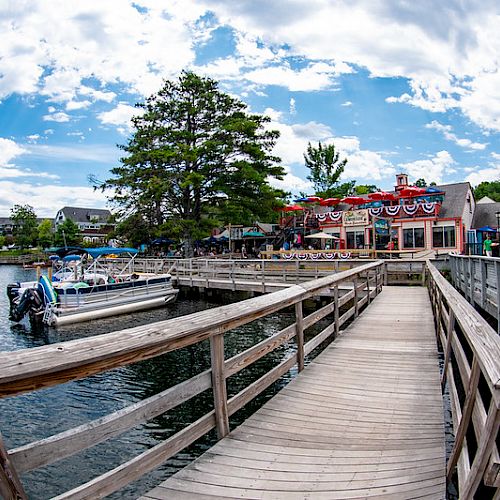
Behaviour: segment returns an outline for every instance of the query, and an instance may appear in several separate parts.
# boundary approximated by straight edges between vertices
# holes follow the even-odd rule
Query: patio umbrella
[[[476,229],[476,231],[487,232],[495,232],[498,230],[494,228],[493,228],[488,225],[480,228]]]
[[[306,196],[308,197],[299,198],[293,201],[296,203],[316,203],[321,202],[322,198],[315,196]]]
[[[366,199],[359,196],[348,196],[340,200],[343,203],[354,205],[360,205],[368,202],[370,201]]]
[[[403,198],[407,198],[419,196],[426,194],[426,190],[427,189],[414,186],[410,186],[405,188],[399,192],[399,197]]]
[[[321,239],[332,239],[336,240],[341,239],[331,234],[324,232],[320,232],[316,233],[305,236],[305,238],[316,239],[314,238]]]
[[[379,192],[369,193],[368,196],[371,200],[378,201],[394,201],[396,198],[394,194],[389,192],[377,191]]]
[[[338,198],[328,198],[320,201],[320,205],[323,206],[332,206],[336,205],[340,203],[340,199]]]
[[[294,204],[295,205],[290,205],[283,207],[282,207],[279,209],[285,212],[299,211],[304,210],[304,207]]]

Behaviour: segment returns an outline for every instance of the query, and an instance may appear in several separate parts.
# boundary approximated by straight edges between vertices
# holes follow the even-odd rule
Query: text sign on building
[[[356,210],[343,212],[343,226],[358,226],[367,225],[369,221],[369,214],[367,209],[362,209],[360,210]]]

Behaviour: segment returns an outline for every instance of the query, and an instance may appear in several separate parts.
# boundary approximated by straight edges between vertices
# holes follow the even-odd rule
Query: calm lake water
[[[210,364],[210,356],[207,342],[189,348],[84,379],[24,395],[0,400],[0,429],[8,449],[57,433],[102,416],[157,393],[208,368]],[[46,467],[22,475],[22,480],[30,499],[46,499],[85,482],[149,449],[207,412],[213,406],[211,395],[208,391],[173,411],[154,419],[102,444]],[[29,323],[15,324],[8,321],[8,300],[5,292],[7,283],[34,279],[34,271],[12,266],[0,266],[0,351],[13,351],[100,334],[175,317],[221,305],[220,301],[180,297],[176,303],[161,309],[39,332],[32,331]],[[225,337],[226,358],[277,332],[295,320],[292,311],[270,316],[234,330]],[[112,498],[136,498],[188,463],[216,441],[213,433],[177,455],[155,471],[110,497]],[[228,394],[232,395],[266,372],[287,354],[296,348],[291,343],[272,353],[228,381]],[[232,429],[253,412],[286,383],[292,371],[230,419]],[[226,296],[226,302],[237,298]]]

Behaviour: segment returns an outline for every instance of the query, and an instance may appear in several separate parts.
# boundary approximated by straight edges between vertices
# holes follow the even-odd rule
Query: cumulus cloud
[[[9,167],[13,166],[12,161],[17,157],[23,154],[27,153],[27,150],[20,146],[14,141],[10,139],[2,138],[0,136],[0,166],[5,167]]]
[[[70,116],[67,114],[63,112],[55,112],[57,113],[53,113],[46,115],[43,116],[43,120],[46,121],[52,121],[62,123],[71,121],[70,120]]]
[[[459,146],[465,148],[473,150],[484,150],[488,144],[482,143],[474,142],[468,139],[464,138],[458,138],[452,131],[453,129],[451,125],[444,125],[435,120],[430,123],[426,124],[426,128],[433,129],[441,132],[446,139],[453,142]]]
[[[0,213],[7,214],[14,204],[29,204],[36,208],[37,215],[41,217],[54,217],[57,209],[67,205],[72,206],[94,207],[96,208],[105,207],[106,203],[106,197],[99,191],[95,191],[90,187],[83,187],[53,184],[44,185],[43,189],[37,184],[0,179],[0,191],[2,195],[0,198]],[[49,192],[50,196],[45,195]]]
[[[450,174],[456,172],[454,165],[457,164],[449,152],[443,150],[439,152],[434,156],[430,158],[422,160],[400,164],[399,167],[406,171],[415,180],[422,178],[426,179],[429,182],[436,182],[437,184],[441,184],[445,181],[445,177]]]
[[[489,182],[496,181],[500,181],[500,164],[497,164],[490,167],[481,169],[478,167],[464,179],[469,182],[470,182],[472,186],[476,186],[482,182],[488,181]]]
[[[125,103],[119,103],[115,108],[109,111],[98,114],[98,119],[104,124],[110,124],[121,128],[124,132],[132,130],[132,124],[131,120],[133,116],[137,116],[142,114],[143,110]]]

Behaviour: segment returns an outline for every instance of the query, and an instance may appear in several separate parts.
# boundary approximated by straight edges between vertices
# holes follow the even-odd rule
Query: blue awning
[[[102,247],[96,248],[85,248],[85,251],[94,258],[104,255],[118,255],[126,253],[131,254],[137,254],[139,250],[132,248],[124,248]]]

